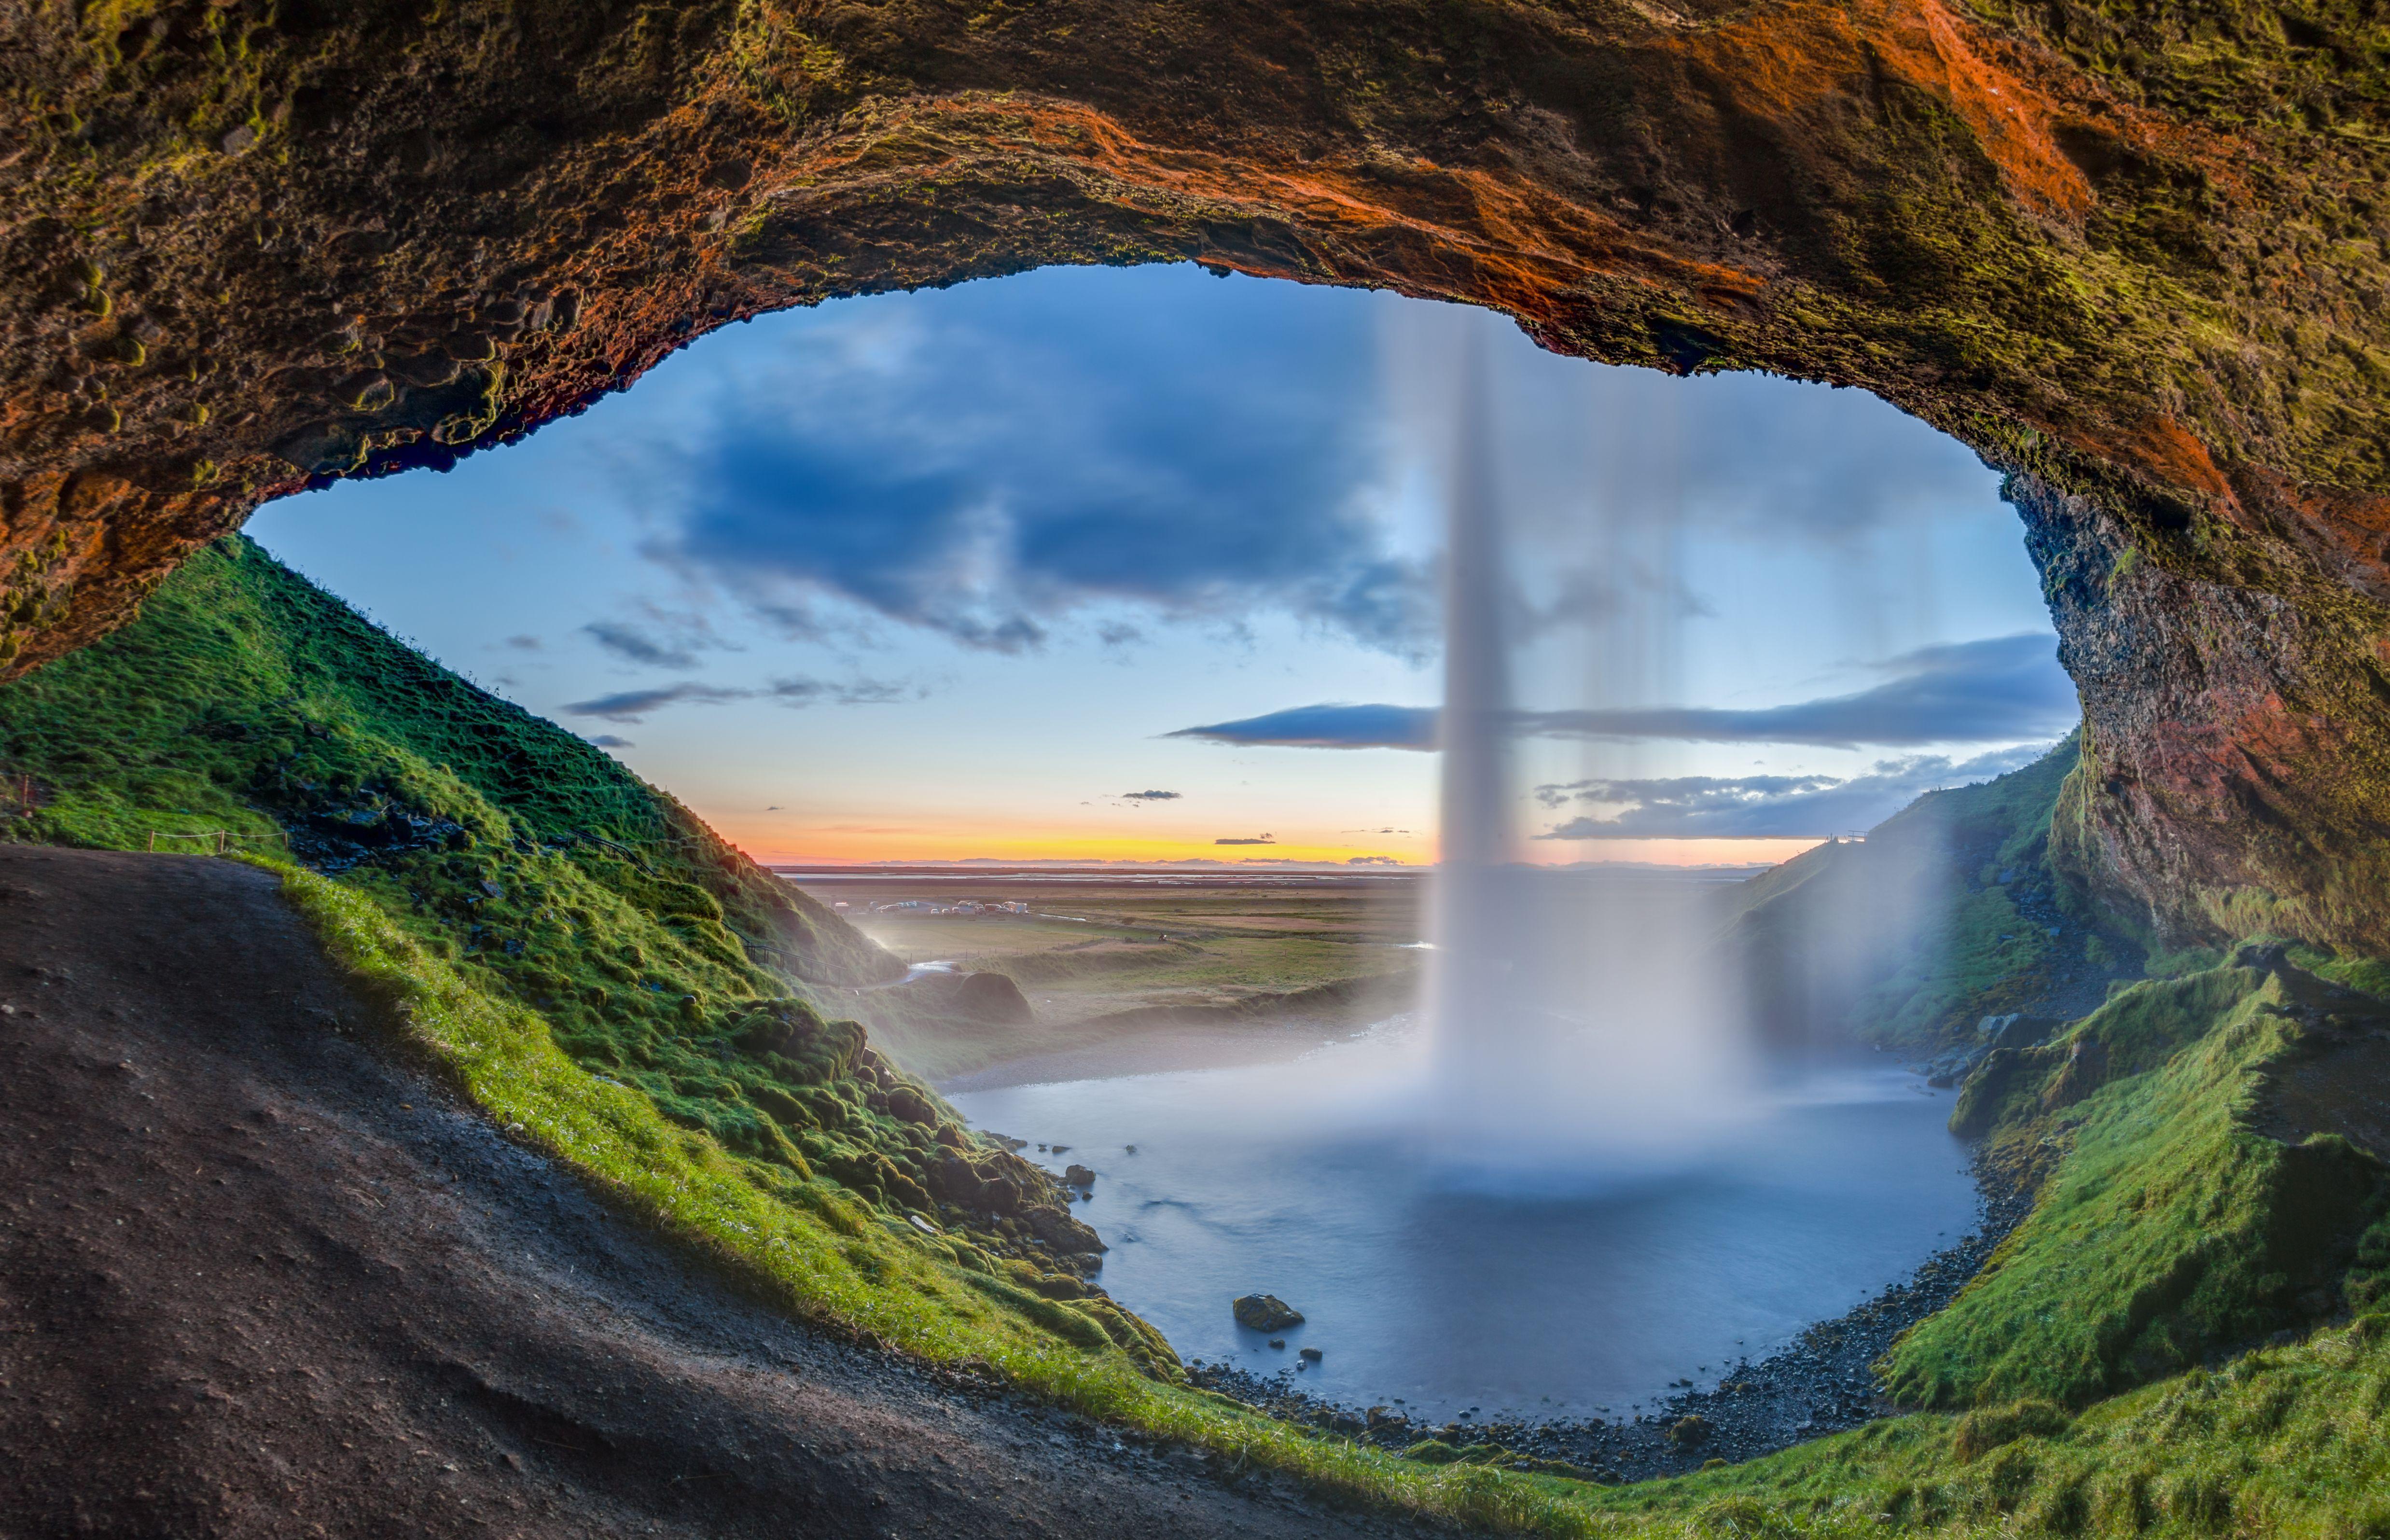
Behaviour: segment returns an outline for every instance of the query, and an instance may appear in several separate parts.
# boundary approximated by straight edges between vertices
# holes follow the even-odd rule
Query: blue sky
[[[764,859],[996,858],[1432,859],[1437,663],[1437,406],[1456,328],[1484,328],[1514,566],[1523,776],[1518,793],[1535,859],[1746,859],[1875,821],[1929,785],[1997,771],[2072,725],[2072,706],[2015,520],[1972,454],[1868,396],[1752,376],[1681,380],[1545,355],[1499,319],[1377,294],[1213,276],[1184,267],[1067,269],[776,315],[701,340],[627,392],[447,473],[342,485],[269,507],[249,527],[271,550],[450,665],[617,752]]]

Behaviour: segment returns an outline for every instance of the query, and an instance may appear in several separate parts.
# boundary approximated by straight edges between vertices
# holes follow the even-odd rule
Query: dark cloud
[[[1849,695],[1763,709],[1644,708],[1522,713],[1522,733],[1530,736],[1637,740],[1780,743],[1841,748],[2055,738],[2070,728],[2080,713],[2074,686],[2057,663],[2055,637],[2046,634],[2023,635],[1921,648],[1878,666],[1892,677],[1875,687]]]
[[[1755,710],[1672,707],[1517,712],[1515,720],[1520,736],[1626,740],[1782,743],[1844,748],[2055,738],[2070,728],[2080,712],[2073,685],[2056,661],[2054,636],[2026,634],[1918,649],[1877,666],[1891,676],[1882,685],[1849,695]],[[1430,750],[1435,747],[1437,712],[1432,708],[1325,703],[1165,734],[1234,745]]]
[[[798,708],[822,703],[847,705],[887,704],[901,700],[913,692],[902,685],[868,680],[858,680],[842,683],[829,682],[804,676],[777,679],[756,696],[784,706]]]
[[[537,651],[542,649],[544,645],[538,636],[528,635],[516,635],[505,638],[500,645],[514,649],[527,651]]]
[[[1267,845],[1275,843],[1275,836],[1266,833],[1257,837],[1231,838],[1219,838],[1214,841],[1215,846],[1239,846]]]
[[[662,668],[687,669],[696,666],[697,660],[689,649],[660,641],[636,627],[619,622],[598,621],[580,628],[606,649],[636,664]]]
[[[564,712],[631,724],[663,707],[685,702],[712,703],[759,699],[796,709],[819,703],[848,705],[882,704],[905,698],[904,687],[866,680],[842,684],[800,677],[777,680],[761,689],[713,687],[688,680],[668,686],[624,691],[564,705]]]
[[[1427,751],[1435,748],[1436,709],[1374,704],[1327,704],[1289,709],[1253,718],[1181,729],[1163,736],[1171,738],[1201,739],[1226,744],[1329,748],[1396,748]]]
[[[1345,864],[1349,866],[1398,866],[1404,864],[1397,858],[1380,855],[1365,855],[1349,858]]]
[[[1141,790],[1123,794],[1123,801],[1151,802],[1181,799],[1181,793],[1169,790]]]
[[[2047,744],[1998,751],[1958,763],[1943,756],[1917,756],[1879,762],[1869,774],[1846,778],[1818,775],[1729,777],[1691,776],[1656,779],[1592,779],[1536,787],[1535,796],[1548,809],[1581,803],[1602,810],[1569,819],[1534,837],[1545,841],[1595,841],[1662,838],[1773,837],[1818,838],[1870,829],[1927,791],[1985,780],[2029,764],[2048,751]]]
[[[821,629],[820,599],[844,600],[889,620],[941,632],[968,647],[1011,653],[1041,646],[1061,618],[1085,606],[1124,601],[1184,619],[1286,612],[1378,647],[1413,653],[1433,645],[1432,594],[1421,565],[1393,555],[1369,499],[1384,463],[1375,389],[1372,303],[1246,286],[1216,294],[1192,280],[1156,300],[1170,279],[1072,273],[919,296],[902,314],[862,311],[796,332],[700,417],[672,471],[682,515],[653,545],[659,558],[708,576],[798,635]],[[1127,642],[1134,628],[1114,620],[1099,630],[1109,646]]]
[[[623,691],[565,705],[562,709],[568,713],[634,724],[651,712],[680,702],[715,703],[746,698],[752,692],[714,687],[692,681],[685,681],[675,685]]]
[[[635,746],[632,741],[611,734],[600,734],[587,739],[594,746],[610,749],[630,747]]]

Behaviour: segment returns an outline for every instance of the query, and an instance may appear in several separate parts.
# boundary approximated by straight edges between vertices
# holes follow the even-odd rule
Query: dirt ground
[[[1123,1444],[1110,1430],[957,1386],[751,1304],[605,1210],[574,1180],[390,1060],[372,1012],[347,993],[263,873],[212,859],[0,847],[0,1535],[486,1535],[1118,1536],[1332,1536],[1407,1533],[1375,1519],[1320,1509],[1285,1490],[1216,1472],[1193,1453]]]

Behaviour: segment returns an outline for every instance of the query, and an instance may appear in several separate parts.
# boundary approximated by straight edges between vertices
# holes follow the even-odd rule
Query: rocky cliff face
[[[1312,281],[1377,285],[1500,308],[1557,351],[1675,370],[1763,368],[1871,389],[2017,470],[2094,726],[2081,823],[2106,880],[2187,934],[2238,921],[2251,882],[2332,938],[2390,945],[2390,899],[2354,880],[2379,814],[2390,481],[2386,28],[2371,3],[2220,6],[1789,0],[6,0],[0,7],[0,658],[19,671],[119,625],[173,563],[269,497],[328,478],[445,465],[621,387],[700,331],[771,308],[1060,263],[1179,260]]]

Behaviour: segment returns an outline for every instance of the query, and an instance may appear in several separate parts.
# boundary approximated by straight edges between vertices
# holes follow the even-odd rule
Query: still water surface
[[[1871,1295],[1972,1227],[1978,1213],[1963,1147],[1944,1127],[1952,1102],[1906,1072],[1870,1066],[1822,1072],[1777,1088],[1750,1120],[1669,1169],[1614,1174],[1565,1168],[1499,1177],[1456,1172],[1418,1138],[1413,1113],[1427,1056],[1406,1021],[1291,1062],[989,1089],[951,1098],[978,1126],[1034,1141],[1022,1154],[1058,1173],[1073,1161],[1098,1173],[1093,1200],[1078,1211],[1112,1246],[1099,1282],[1163,1331],[1179,1354],[1267,1374],[1292,1369],[1303,1346],[1324,1352],[1294,1382],[1350,1405],[1400,1402],[1439,1419],[1471,1409],[1573,1415],[1628,1412],[1686,1378],[1703,1387]],[[1254,1291],[1276,1293],[1309,1317],[1278,1351],[1231,1319],[1230,1300]]]

